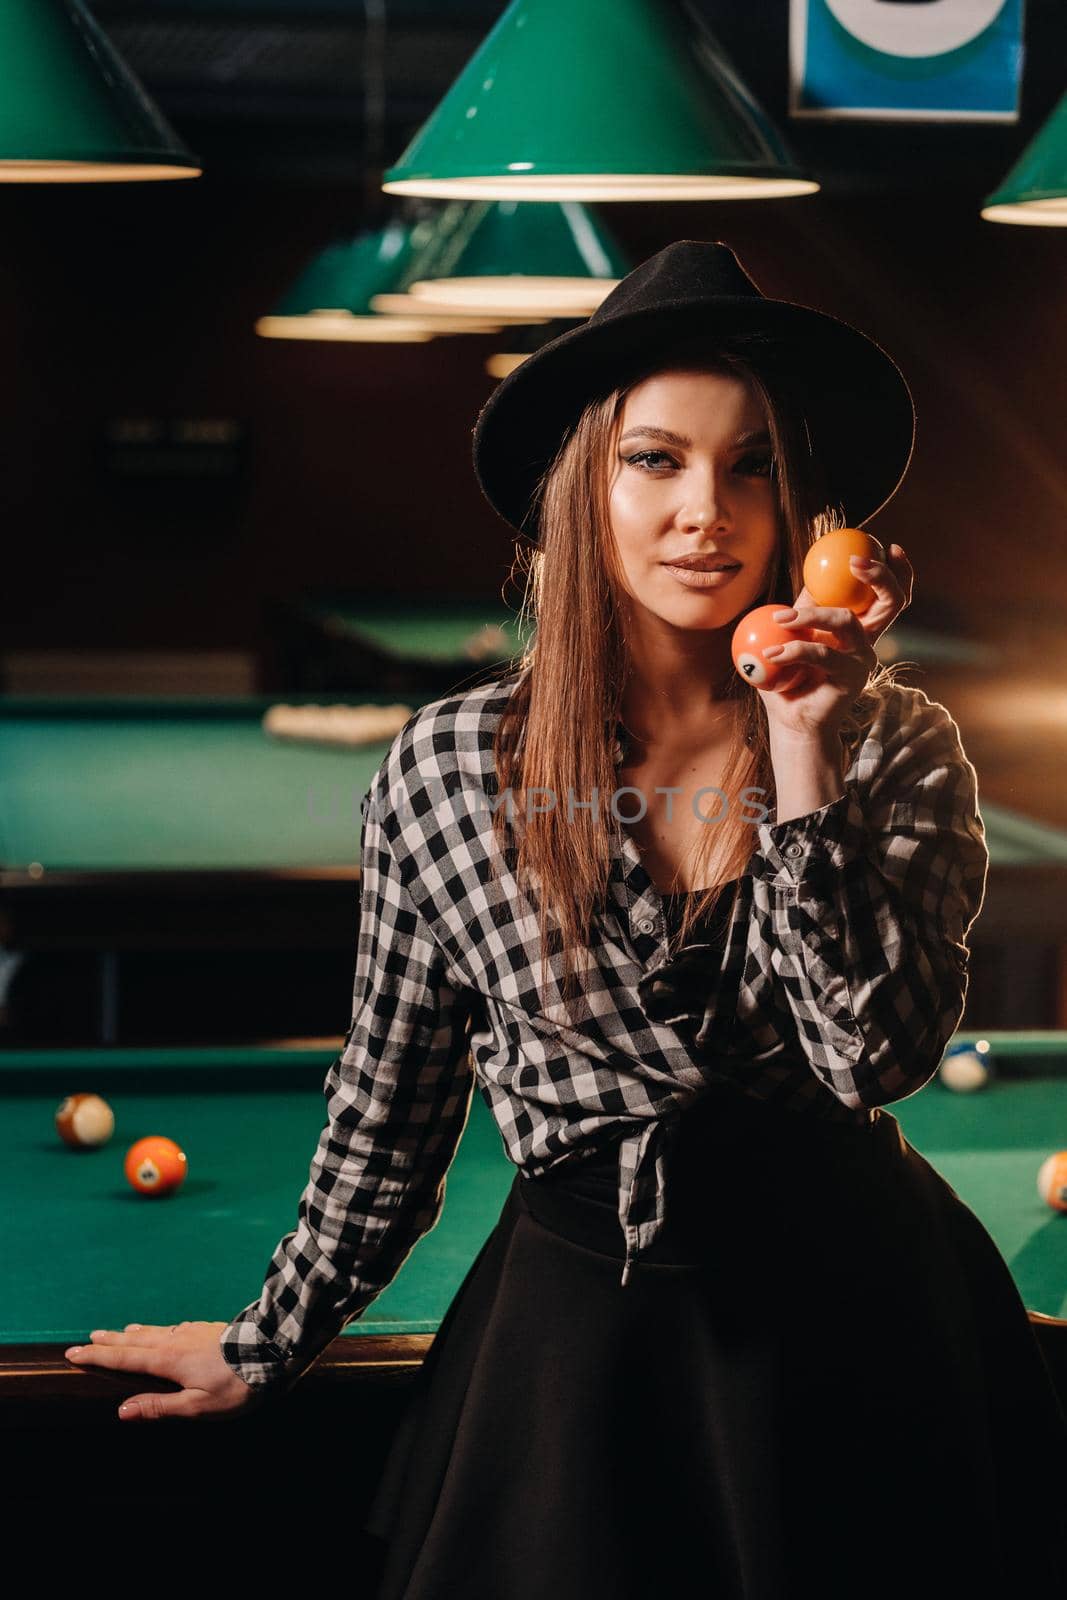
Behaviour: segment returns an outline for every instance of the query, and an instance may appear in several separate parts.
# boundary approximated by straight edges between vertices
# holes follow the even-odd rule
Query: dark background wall
[[[0,650],[205,648],[250,651],[269,663],[269,603],[308,587],[501,593],[513,561],[510,537],[480,497],[470,466],[470,430],[493,385],[482,365],[499,340],[469,336],[410,346],[301,345],[261,340],[252,331],[314,250],[359,228],[380,204],[364,169],[361,6],[98,4],[96,12],[207,169],[190,183],[62,189],[0,186],[0,526],[4,529]],[[1049,0],[1029,3],[1022,120],[1018,125],[795,124],[786,113],[787,9],[783,3],[703,5],[737,66],[825,190],[815,197],[772,202],[600,208],[635,263],[677,237],[727,240],[766,293],[820,307],[857,323],[892,351],[914,387],[920,417],[917,451],[906,485],[872,530],[904,545],[918,570],[914,620],[956,618],[987,636],[1037,626],[1057,636],[1067,592],[1067,466],[1063,446],[1067,328],[1064,231],[983,223],[978,207],[1049,113],[1063,87],[1063,13]],[[453,5],[392,10],[385,159],[393,160],[504,6]],[[246,430],[242,471],[224,482],[129,480],[108,469],[107,427],[121,417],[236,419]]]

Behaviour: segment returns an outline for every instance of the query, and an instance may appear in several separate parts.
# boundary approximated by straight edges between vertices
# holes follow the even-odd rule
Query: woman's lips
[[[664,563],[666,569],[685,587],[697,589],[712,588],[724,586],[740,571],[740,566],[714,570],[702,570]]]

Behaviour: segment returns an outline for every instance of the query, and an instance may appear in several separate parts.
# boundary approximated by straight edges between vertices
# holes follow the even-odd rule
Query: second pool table
[[[41,959],[69,956],[95,966],[97,1024],[77,1033],[26,1037],[25,1043],[125,1045],[143,1038],[155,1043],[220,1036],[208,1029],[175,1035],[129,1027],[123,1003],[135,985],[128,975],[137,960],[179,951],[199,959],[298,953],[308,972],[319,958],[350,965],[358,931],[361,799],[390,746],[389,738],[350,751],[277,741],[261,729],[269,698],[193,699],[131,696],[123,699],[0,699],[0,949]],[[975,1025],[1037,1020],[1050,1027],[1067,1026],[1067,835],[997,806],[983,805],[991,862],[986,898],[971,937],[984,980],[975,986]],[[280,1018],[264,1037],[334,1033],[337,1023],[309,1026]],[[432,695],[393,696],[376,691],[346,699],[421,705]],[[187,1004],[196,1005],[196,985],[190,982]]]

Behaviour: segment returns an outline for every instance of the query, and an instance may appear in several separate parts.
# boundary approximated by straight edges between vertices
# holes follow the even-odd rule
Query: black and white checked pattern
[[[512,675],[425,705],[397,734],[364,799],[361,905],[351,1027],[324,1086],[328,1112],[292,1232],[277,1244],[261,1294],[219,1336],[226,1362],[252,1386],[288,1388],[322,1349],[393,1280],[415,1244],[439,1220],[446,1180],[477,1083],[496,1120],[508,1158],[530,1176],[591,1151],[602,1131],[620,1129],[618,1210],[626,1247],[621,1282],[664,1226],[665,1166],[682,1111],[717,1077],[801,1114],[863,1122],[874,1107],[909,1096],[931,1078],[963,1013],[968,971],[967,933],[983,901],[988,859],[974,773],[948,710],[914,687],[891,686],[846,775],[844,795],[804,817],[753,824],[754,850],[739,885],[721,954],[696,939],[669,960],[663,903],[626,828],[614,831],[608,895],[580,961],[581,995],[568,1020],[562,1008],[559,941],[551,924],[544,982],[535,906],[519,888],[492,835],[491,806],[500,803],[492,759],[493,732],[519,677]]]

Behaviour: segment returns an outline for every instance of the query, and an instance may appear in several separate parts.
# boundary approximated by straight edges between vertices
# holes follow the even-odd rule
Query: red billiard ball
[[[812,640],[815,636],[810,628],[798,626],[790,627],[773,622],[775,612],[792,609],[787,605],[780,603],[756,608],[741,619],[734,630],[731,647],[735,668],[746,681],[764,689],[772,688],[786,674],[795,672],[802,663],[763,657],[762,650],[771,645],[786,644],[794,640]]]
[[[160,1136],[148,1136],[137,1141],[128,1150],[125,1160],[125,1175],[132,1187],[140,1193],[153,1196],[173,1192],[183,1183],[187,1172],[187,1156],[173,1140]]]
[[[55,1112],[55,1126],[63,1141],[72,1147],[83,1148],[102,1146],[111,1138],[114,1128],[114,1117],[111,1107],[98,1095],[91,1093],[76,1093],[65,1098]]]
[[[874,599],[874,590],[851,570],[850,559],[853,555],[883,561],[886,555],[878,540],[861,530],[850,528],[830,530],[808,549],[803,568],[804,585],[817,605],[843,607],[857,614],[864,612]]]

